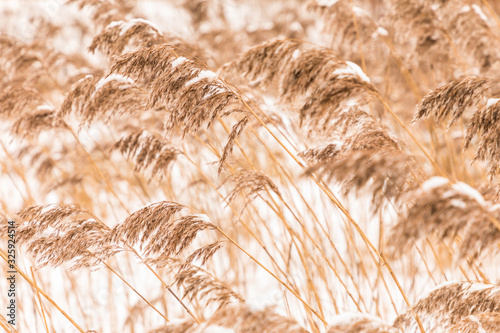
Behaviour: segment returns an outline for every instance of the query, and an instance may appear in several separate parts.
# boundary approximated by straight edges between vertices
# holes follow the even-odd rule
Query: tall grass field
[[[487,0],[0,0],[0,295],[0,331],[26,333],[414,333],[500,333],[500,1]]]

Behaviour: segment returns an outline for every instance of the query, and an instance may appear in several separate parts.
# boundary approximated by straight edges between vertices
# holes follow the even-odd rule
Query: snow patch
[[[204,100],[212,96],[216,95],[220,93],[223,93],[227,91],[225,88],[218,85],[210,85],[208,88],[208,90],[204,95],[202,99]]]
[[[186,83],[186,86],[189,86],[203,79],[207,79],[211,80],[216,78],[218,77],[217,74],[212,71],[208,70],[201,70],[198,74],[198,76],[190,80]]]
[[[486,203],[483,197],[478,191],[467,184],[466,184],[462,182],[458,182],[452,185],[452,189],[459,193],[469,197],[477,201],[480,205],[484,206],[487,204]]]
[[[296,49],[292,54],[291,58],[295,60],[296,59],[298,58],[301,52],[299,49]]]
[[[177,58],[171,63],[172,67],[173,68],[174,68],[188,61],[188,59],[182,56],[181,56]]]
[[[122,21],[113,21],[107,25],[105,29],[106,30],[111,29],[115,27],[120,26],[125,22]]]
[[[346,67],[336,69],[336,70],[331,74],[336,75],[340,78],[345,78],[351,76],[357,76],[363,81],[367,83],[371,83],[369,78],[358,65],[352,62],[348,61],[346,61]]]
[[[54,108],[52,106],[45,104],[37,106],[37,111],[54,111]]]
[[[468,5],[464,5],[466,6],[463,6],[459,12],[460,13],[466,13],[470,11],[471,9],[472,8]]]
[[[50,204],[43,207],[43,208],[40,212],[40,214],[45,214],[51,211],[56,210],[59,206],[56,204]]]
[[[340,0],[317,0],[317,2],[316,2],[318,6],[329,7],[334,6]]]
[[[459,199],[452,199],[450,202],[450,204],[454,207],[458,208],[465,209],[467,206],[465,202]]]
[[[369,15],[366,11],[359,7],[355,6],[354,5],[353,10],[354,14],[357,16],[369,16]]]
[[[500,204],[496,203],[498,204],[495,204],[489,207],[488,210],[490,212],[494,212],[498,210],[500,210]]]
[[[463,294],[462,298],[464,299],[470,296],[471,293],[478,291],[482,291],[488,289],[490,289],[490,294],[495,291],[494,285],[489,284],[477,283],[469,283],[469,285],[465,288],[463,289],[467,289],[463,292]]]
[[[343,106],[345,106],[347,108],[354,107],[359,105],[360,101],[359,97],[352,97],[343,101]]]
[[[424,192],[428,192],[435,189],[443,186],[450,183],[450,181],[448,178],[437,176],[429,178],[427,181],[423,183],[421,187]]]
[[[131,21],[137,23],[142,23],[146,24],[150,26],[159,32],[161,31],[159,27],[154,23],[148,20],[140,18],[136,18]]]
[[[87,75],[83,78],[79,80],[74,84],[75,86],[81,83],[86,80],[93,79],[94,77],[95,76],[89,74]]]
[[[388,31],[384,28],[382,27],[378,27],[376,31],[377,34],[381,36],[385,36],[384,37],[389,35]]]
[[[488,19],[487,17],[479,6],[473,3],[472,8],[477,15],[485,22],[488,23]]]
[[[211,221],[209,217],[207,215],[203,214],[195,214],[195,215],[201,222],[210,223],[211,223]]]
[[[495,104],[499,101],[500,101],[500,98],[496,99],[498,98],[490,98],[487,100],[487,104],[486,106],[487,108]]]
[[[120,74],[110,74],[110,75],[106,77],[99,80],[95,86],[95,90],[96,92],[102,88],[103,86],[112,81],[115,81],[125,83],[133,84],[134,82],[131,78],[124,76]]]
[[[56,236],[62,234],[62,235],[65,233],[60,233],[59,230],[56,229],[51,226],[47,226],[42,232],[39,236],[44,238],[47,237]]]

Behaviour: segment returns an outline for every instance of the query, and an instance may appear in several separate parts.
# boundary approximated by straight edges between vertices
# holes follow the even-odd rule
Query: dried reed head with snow
[[[470,77],[463,79],[454,81],[431,91],[422,99],[418,106],[418,111],[414,117],[414,121],[432,116],[435,117],[436,122],[443,122],[446,118],[451,118],[450,125],[457,121],[462,116],[465,111],[472,109],[480,103],[483,96],[488,93],[489,85],[491,80],[487,78],[477,77]]]
[[[331,51],[293,40],[282,40],[278,39],[255,47],[244,53],[235,61],[225,66],[222,71],[223,75],[236,78],[240,76],[250,80],[251,84],[265,88],[274,85],[278,90],[278,96],[300,115],[300,121],[308,120],[314,122],[339,110],[342,106],[363,103],[375,90],[368,77],[357,64],[350,62],[344,62]]]
[[[199,68],[196,63],[177,54],[173,48],[167,44],[159,45],[141,49],[135,52],[127,53],[116,59],[110,70],[111,73],[121,74],[134,79],[147,90],[149,96],[147,102],[148,107],[156,107],[165,106],[168,110],[169,117],[165,123],[165,128],[168,134],[174,127],[182,127],[185,133],[189,131],[196,132],[205,124],[209,126],[219,117],[223,117],[242,109],[239,97],[227,87],[225,83],[211,70]]]
[[[450,328],[450,332],[460,332],[464,333],[483,332],[490,333],[497,332],[500,328],[500,312],[485,312],[479,314],[467,316],[459,322]]]
[[[23,223],[19,228],[16,238],[20,245],[26,244],[27,251],[32,253],[40,268],[46,265],[59,266],[66,262],[71,262],[72,268],[92,267],[98,265],[111,256],[121,251],[121,248],[106,241],[110,234],[110,229],[90,213],[80,210],[76,207],[68,206],[46,205],[48,206],[31,206],[20,212],[19,217]]]
[[[464,320],[471,320],[471,316],[493,314],[498,312],[500,304],[500,295],[498,286],[488,284],[464,282],[448,282],[437,287],[419,300],[411,309],[407,314],[402,315],[396,319],[395,324],[396,327],[407,332],[418,332],[413,315],[418,315],[422,320],[426,331],[449,331],[455,324],[455,328],[459,328]]]
[[[500,236],[497,207],[492,206],[491,202],[485,200],[478,191],[464,183],[451,184],[449,179],[441,177],[433,177],[423,183],[419,189],[409,193],[408,208],[404,215],[392,230],[390,246],[396,255],[400,256],[418,240],[436,237],[442,241],[453,242],[459,235],[463,239],[458,244],[460,258],[476,257],[483,251],[489,248],[494,249]]]

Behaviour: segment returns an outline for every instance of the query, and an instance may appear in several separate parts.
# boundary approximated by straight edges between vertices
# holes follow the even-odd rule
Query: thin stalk
[[[323,317],[314,310],[306,301],[301,298],[295,290],[294,290],[276,275],[269,270],[269,269],[259,262],[256,258],[251,255],[245,250],[236,242],[228,235],[221,230],[217,225],[216,229],[234,245],[244,253],[252,260],[263,269],[279,282],[305,305],[307,309],[317,316],[322,322],[326,324],[326,322]],[[184,154],[192,163],[196,167],[201,171],[196,163],[192,160],[185,154]],[[207,180],[211,183],[211,182],[207,176]],[[247,231],[251,229],[247,227]],[[273,257],[269,254],[271,258]],[[240,219],[242,223],[243,221]]]
[[[315,248],[319,251],[321,255],[328,265],[332,270],[350,297],[353,301],[360,312],[362,311],[359,305],[356,301],[354,297],[349,290],[349,289],[340,276],[340,275],[334,266],[330,261],[324,252],[307,230],[285,201],[281,197],[281,200],[294,217],[301,227],[303,231],[306,235],[312,242]],[[282,213],[277,212],[277,214],[281,215],[281,218],[286,225],[287,229],[292,230],[290,225],[286,221]],[[366,305],[360,293],[360,300],[361,300],[366,310]],[[273,201],[277,207],[277,203],[273,200],[271,196],[269,195]]]
[[[47,324],[47,320],[45,314],[44,307],[41,299],[40,294],[36,288],[35,290],[40,308],[44,324],[45,328],[47,333],[49,333],[49,329]],[[33,268],[31,265],[30,269],[34,284],[37,285],[37,283]]]
[[[377,255],[383,261],[384,265],[389,272],[392,278],[396,284],[408,307],[411,308],[411,305],[394,272],[387,259],[383,253],[379,253],[375,247],[357,223],[356,223],[347,210],[333,194],[322,184],[311,175],[310,177],[314,180],[331,200],[341,211],[348,219],[358,232],[364,241]],[[297,163],[302,167],[305,167],[292,152],[284,145],[256,113],[248,105],[243,99],[240,99],[245,106],[279,144],[287,153]],[[414,316],[422,333],[426,333],[418,316],[418,315]],[[323,322],[325,320],[316,312],[314,312]],[[303,302],[306,302],[301,298],[299,299]],[[290,287],[286,286],[287,290]],[[241,248],[246,254],[247,252],[242,249]],[[275,275],[270,272],[268,272],[275,276]],[[230,88],[226,85],[229,90]],[[422,146],[418,143],[420,147]]]
[[[131,285],[116,271],[105,262],[103,261],[101,262],[114,274],[123,282],[133,291],[145,302],[161,316],[165,319],[166,322],[169,322],[169,319],[160,311],[150,302],[145,298]]]
[[[498,16],[490,5],[488,0],[482,0],[483,3],[487,8],[490,13],[493,17],[498,27],[500,28],[500,20]]]
[[[262,268],[282,285],[290,292],[300,301],[319,319],[326,325],[328,324],[324,318],[315,310],[297,293],[289,286],[277,276],[266,267],[262,264],[235,241],[221,229],[217,226],[215,226],[216,230],[222,234],[226,238],[234,245],[238,248],[258,265]]]
[[[338,251],[338,250],[327,231],[319,220],[316,214],[312,208],[304,197],[301,191],[300,191],[288,172],[282,165],[272,151],[264,142],[255,130],[251,128],[252,132],[266,149],[275,163],[279,166],[281,171],[286,177],[290,183],[295,189],[299,195],[316,222],[315,225],[319,225],[320,229],[323,234],[328,240],[330,245],[336,254],[341,263],[346,270],[346,272],[352,281],[357,291],[361,301],[364,303],[363,298],[359,289],[358,285],[353,276],[349,268]],[[320,233],[315,229],[319,237]]]
[[[379,93],[375,93],[376,96],[386,109],[393,117],[396,121],[410,137],[426,157],[431,163],[436,171],[442,176],[448,178],[446,172],[442,170],[442,169],[429,154],[410,130],[393,111],[388,104],[382,97]]]
[[[314,238],[310,235],[305,227],[290,207],[280,195],[279,197],[280,201],[283,203],[292,214],[301,227],[303,231],[308,237],[319,251],[343,286],[357,307],[360,312],[361,310],[353,295],[352,295],[340,276],[338,272],[327,257],[321,248],[317,243]],[[278,216],[284,223],[288,231],[292,230],[288,223],[286,221],[283,215],[276,210],[272,208],[270,204],[268,206],[275,211]],[[247,161],[251,164],[254,169],[256,169],[255,167],[247,155],[245,154],[243,149],[236,139],[235,142],[244,156]],[[361,302],[362,302],[366,310],[366,306],[360,292],[355,282],[356,288],[360,297]],[[227,133],[230,131],[227,125],[220,119],[219,120],[224,127]],[[268,193],[269,197],[273,200],[275,206],[278,207],[278,205],[271,196],[269,192]],[[264,144],[267,150],[270,151],[268,147]],[[268,201],[264,200],[266,203]],[[281,166],[281,164],[277,163]]]
[[[237,217],[240,214],[236,210],[226,199],[220,192],[217,187],[210,179],[192,159],[184,152],[184,156],[196,167],[198,171],[205,179],[209,184],[217,193],[221,198],[222,200],[226,202],[228,206]],[[269,257],[273,263],[286,278],[286,275],[276,262],[273,256],[269,252],[264,244],[251,229],[247,223],[240,218],[238,220],[243,226],[259,244],[263,249]]]
[[[438,285],[430,269],[429,268],[427,263],[425,259],[424,258],[423,254],[420,250],[418,246],[415,245],[415,247],[417,251],[421,257],[428,274],[432,280],[435,285]]]
[[[95,170],[101,178],[105,183],[108,189],[118,201],[119,203],[126,212],[130,215],[130,213],[131,213],[127,207],[123,202],[118,195],[114,190],[106,177],[105,177],[100,169],[92,157],[87,151],[73,130],[69,125],[66,125],[66,126],[73,137]]]
[[[31,191],[25,176],[24,171],[17,167],[14,159],[8,151],[3,142],[0,139],[0,144],[3,150],[7,157],[11,162],[11,164],[14,169],[19,176],[21,178],[25,185],[28,198],[28,204],[35,202],[33,197],[31,193]]]
[[[57,303],[46,293],[41,289],[24,273],[21,270],[18,266],[14,264],[14,267],[17,273],[19,273],[31,286],[45,298],[65,317],[66,317],[75,328],[82,333],[83,333],[87,332],[75,322]],[[6,253],[2,250],[0,250],[0,256],[8,263],[8,259]]]
[[[9,324],[7,318],[5,318],[3,314],[0,314],[0,327],[1,327],[5,329],[5,332],[14,333],[18,332],[16,328],[13,325]]]
[[[184,308],[197,323],[200,324],[200,322],[189,309],[182,301],[172,290],[168,285],[166,288],[173,296]]]
[[[356,34],[357,41],[358,43],[358,47],[360,55],[361,63],[363,72],[367,73],[366,69],[365,56],[364,58],[363,46],[361,42],[360,34],[356,15],[354,11],[354,6],[352,0],[348,0],[350,1],[352,17]]]

